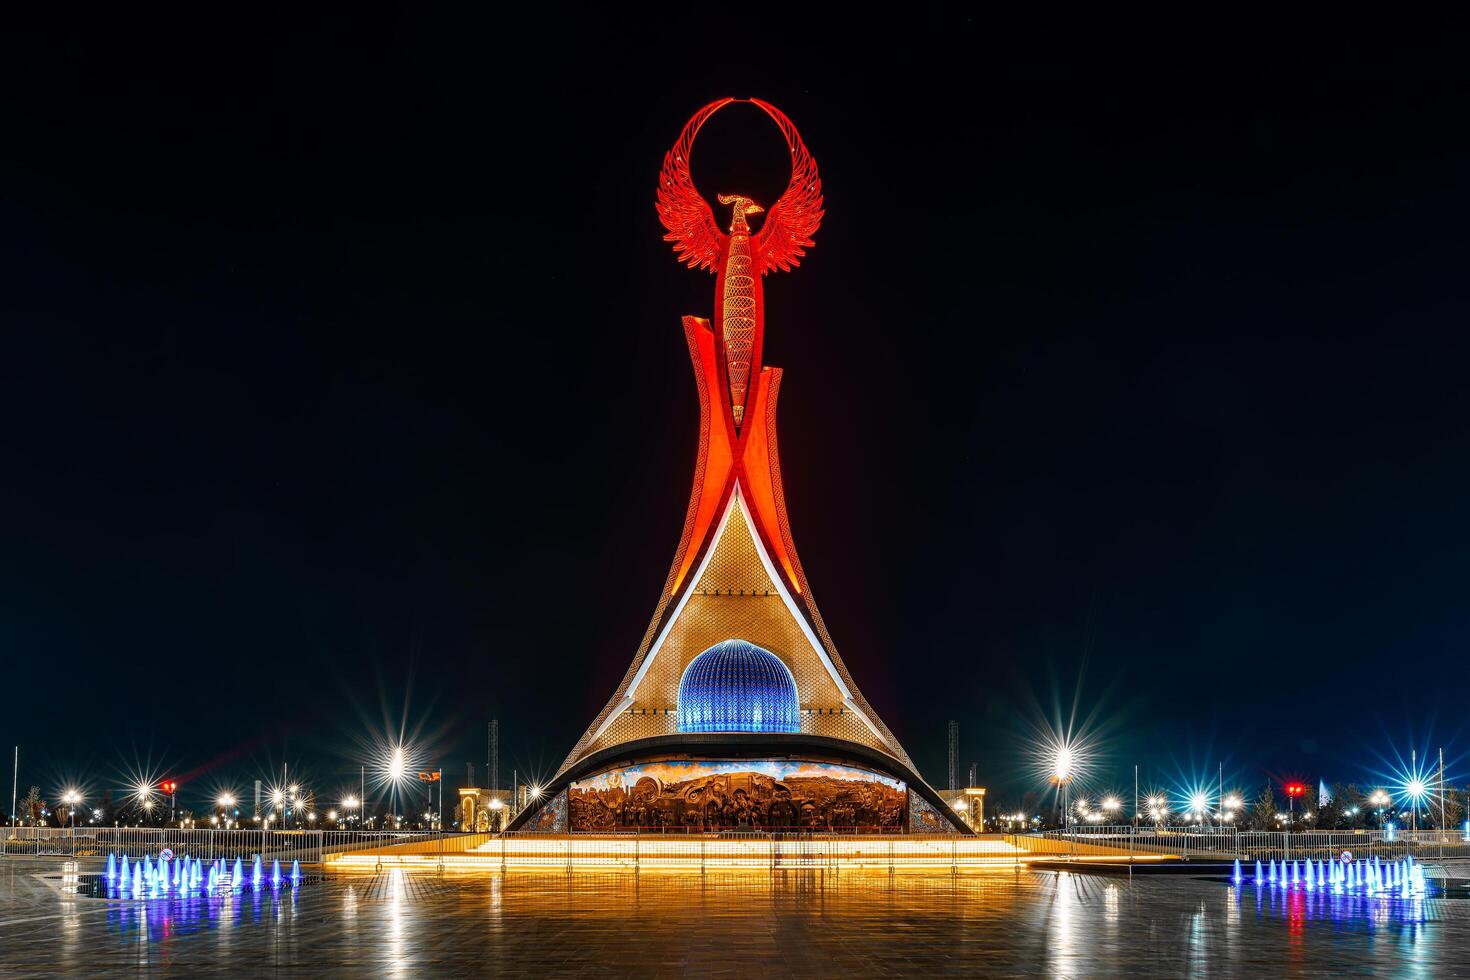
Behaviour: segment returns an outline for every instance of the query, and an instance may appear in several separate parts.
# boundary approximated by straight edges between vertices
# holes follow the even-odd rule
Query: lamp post
[[[63,793],[62,800],[67,805],[68,815],[70,826],[70,833],[73,843],[73,854],[74,852],[75,826],[75,808],[82,800],[81,793],[74,789],[68,789]]]
[[[233,807],[236,801],[234,796],[227,792],[219,795],[216,800],[216,804],[221,810],[220,816],[223,821],[225,828],[229,830],[229,808]]]
[[[1423,779],[1416,776],[1408,781],[1405,788],[1411,807],[1411,831],[1417,831],[1417,811],[1420,804],[1427,794],[1427,787]]]
[[[1294,803],[1296,799],[1301,797],[1305,794],[1306,786],[1299,782],[1291,782],[1286,784],[1284,788],[1289,804],[1288,831],[1294,826]]]
[[[176,815],[176,797],[177,781],[170,779],[162,781],[160,785],[160,790],[164,793],[168,794],[170,802],[170,808],[169,823],[174,822]]]
[[[1305,794],[1306,786],[1300,782],[1294,781],[1286,784],[1284,788],[1289,801],[1289,811],[1286,844],[1284,853],[1289,860],[1289,847],[1290,835],[1294,822],[1294,801]]]
[[[1390,803],[1390,798],[1387,792],[1382,789],[1376,789],[1369,798],[1369,802],[1374,806],[1380,829],[1383,827],[1383,810]]]
[[[1055,752],[1051,782],[1057,786],[1062,796],[1063,828],[1064,832],[1068,829],[1071,821],[1071,816],[1068,804],[1069,793],[1068,788],[1073,776],[1073,766],[1074,762],[1072,750],[1066,746],[1059,746]]]

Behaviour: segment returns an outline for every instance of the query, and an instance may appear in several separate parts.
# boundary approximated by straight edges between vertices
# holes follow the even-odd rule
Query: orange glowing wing
[[[754,245],[764,274],[777,267],[785,272],[798,265],[807,248],[813,245],[812,236],[818,228],[824,212],[820,181],[815,162],[802,141],[793,123],[779,109],[759,99],[751,99],[778,124],[788,144],[791,156],[791,178],[787,189],[769,210],[761,230],[755,237]]]
[[[684,127],[679,139],[664,159],[657,196],[656,207],[662,223],[668,231],[663,239],[675,243],[676,256],[691,267],[715,268],[725,236],[720,230],[708,204],[693,185],[690,170],[691,149],[697,133],[709,116],[733,100],[726,98],[711,103],[695,114]]]

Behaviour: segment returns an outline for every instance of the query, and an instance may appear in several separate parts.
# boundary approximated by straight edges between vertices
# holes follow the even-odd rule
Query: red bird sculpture
[[[787,189],[769,209],[760,231],[752,235],[747,218],[767,210],[742,194],[718,194],[718,203],[733,208],[728,230],[722,232],[708,204],[691,181],[690,162],[694,140],[709,116],[737,99],[727,98],[710,103],[692,116],[664,161],[655,205],[678,258],[690,266],[715,270],[717,276],[714,329],[733,421],[738,429],[743,423],[751,378],[760,370],[763,324],[762,276],[775,269],[786,271],[799,264],[823,216],[821,187],[816,165],[791,121],[775,107],[758,99],[749,99],[776,122],[787,142],[791,160],[791,176]]]

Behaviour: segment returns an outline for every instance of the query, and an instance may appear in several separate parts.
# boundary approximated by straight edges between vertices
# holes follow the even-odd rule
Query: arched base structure
[[[528,808],[509,826],[512,831],[670,833],[750,831],[777,833],[972,833],[950,815],[950,808],[910,767],[886,754],[838,739],[809,736],[724,733],[663,736],[634,740],[592,754],[558,776],[542,792],[549,806]]]

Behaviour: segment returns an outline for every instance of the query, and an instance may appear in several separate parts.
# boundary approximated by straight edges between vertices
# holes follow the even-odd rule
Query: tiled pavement
[[[716,976],[1052,975],[1257,976],[1470,976],[1470,898],[1401,902],[1299,894],[1291,899],[1180,877],[1099,878],[1037,872],[921,876],[781,874],[714,876],[513,874],[506,878],[387,873],[332,877],[291,894],[154,901],[148,907],[65,896],[35,876],[61,867],[0,861],[0,976],[110,975],[246,976],[278,974],[387,977],[480,975],[633,977]]]

